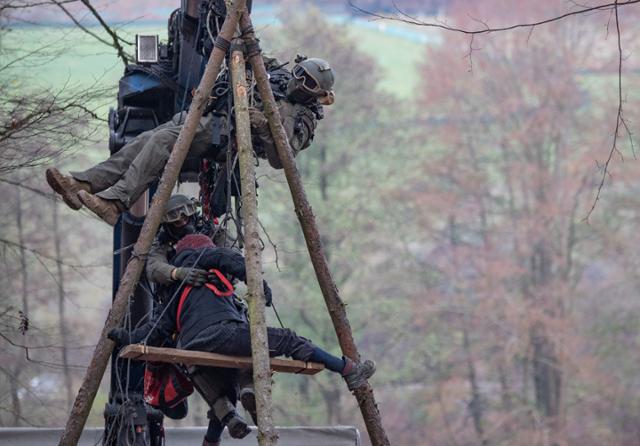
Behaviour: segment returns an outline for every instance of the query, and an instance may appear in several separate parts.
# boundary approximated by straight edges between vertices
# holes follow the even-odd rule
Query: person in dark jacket
[[[187,288],[177,284],[174,291],[176,298],[169,300],[159,314],[144,325],[129,333],[123,329],[113,329],[108,336],[119,344],[145,342],[150,345],[155,345],[168,336],[177,333],[177,343],[182,349],[204,351],[236,356],[251,356],[250,328],[245,313],[238,304],[236,294],[224,292],[226,288],[219,283],[211,283],[206,286]],[[314,345],[311,341],[298,335],[290,329],[267,327],[270,356],[286,356],[299,360],[323,363],[328,370],[341,374],[351,391],[363,386],[376,370],[373,361],[356,362],[346,357],[339,358]],[[216,248],[208,237],[198,234],[184,236],[176,246],[176,255],[172,262],[175,266],[208,270],[216,269],[224,275],[246,281],[245,260],[238,252],[225,248]],[[265,303],[270,306],[272,297],[270,287],[264,281]],[[210,444],[218,444],[214,429],[209,430],[205,439]],[[208,277],[213,282],[217,277]],[[228,399],[234,404],[233,398]]]
[[[147,277],[155,286],[154,296],[157,303],[161,303],[171,296],[172,287],[176,282],[194,286],[201,286],[206,282],[209,272],[196,268],[180,268],[171,264],[170,260],[175,254],[175,244],[186,235],[197,233],[211,237],[215,244],[223,246],[226,242],[226,234],[224,230],[206,222],[198,215],[198,206],[195,200],[184,195],[176,194],[170,197],[165,210],[165,215],[159,231],[152,245],[148,256],[145,270]],[[255,394],[251,368],[237,372],[237,378],[238,397],[255,423],[257,419],[255,403]],[[207,393],[210,399],[216,400],[218,394],[221,398],[226,398],[226,390],[229,386],[229,374],[218,370],[215,375],[219,378],[217,383],[209,381],[205,384]],[[248,430],[243,426],[244,420],[236,422],[234,435],[242,435]],[[222,407],[229,407],[231,402],[219,402]]]
[[[180,112],[169,121],[140,134],[106,160],[84,171],[73,172],[69,175],[65,175],[55,168],[46,169],[46,181],[71,209],[77,210],[85,206],[108,224],[115,225],[120,214],[131,207],[150,185],[158,179],[173,149],[186,118],[187,112]],[[325,60],[314,58],[299,58],[292,72],[288,72],[280,94],[278,86],[274,84],[274,91],[284,127],[294,154],[308,147],[313,139],[318,119],[323,118],[322,105],[330,105],[334,100],[333,86],[334,78],[333,71]],[[226,103],[216,106],[201,117],[189,150],[189,157],[217,159],[222,148],[212,143],[219,121],[217,112],[226,109]],[[261,109],[253,108],[250,115],[251,124],[254,134],[254,149],[258,157],[266,159],[273,168],[281,169],[282,165],[278,155],[265,117]],[[283,65],[276,62],[268,63],[267,69],[274,79],[279,79],[278,72],[284,70]],[[229,128],[232,117],[226,116],[223,127]],[[212,97],[218,97],[212,91]]]

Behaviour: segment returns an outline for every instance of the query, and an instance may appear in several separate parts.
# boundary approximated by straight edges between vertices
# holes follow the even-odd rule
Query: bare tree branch
[[[121,45],[121,41],[127,44],[131,45],[133,43],[125,41],[118,36],[109,26],[103,19],[97,11],[91,4],[88,0],[80,0],[89,10],[104,29],[111,37],[113,41],[112,45],[118,53],[118,55],[126,66],[131,58],[124,50]]]
[[[618,52],[618,103],[615,128],[614,132],[612,145],[607,158],[602,168],[602,176],[596,194],[596,196],[584,220],[588,221],[598,202],[607,177],[609,173],[609,166],[614,154],[618,151],[617,144],[621,125],[627,133],[631,141],[632,152],[634,150],[634,146],[631,132],[623,116],[623,98],[622,71],[623,55],[621,41],[621,34],[618,10],[618,1],[616,0],[614,9]]]
[[[35,7],[51,5],[52,1],[50,0],[44,1],[39,1],[31,3],[29,2],[9,2],[1,6],[0,7],[0,13],[7,10],[16,10],[33,8]],[[59,0],[59,3],[64,4],[75,3],[81,0]]]
[[[597,11],[602,11],[609,10],[620,7],[640,3],[640,0],[629,0],[622,2],[607,3],[585,8],[580,10],[570,12],[550,18],[534,22],[514,24],[502,27],[498,27],[492,28],[483,23],[483,28],[474,30],[456,27],[440,23],[427,22],[403,12],[396,6],[399,13],[406,18],[390,16],[369,11],[361,8],[351,0],[348,3],[355,11],[375,18],[403,22],[413,25],[441,29],[470,35],[487,34],[498,32],[514,30],[520,28],[529,28],[547,24],[563,20],[570,17]]]
[[[112,43],[93,32],[83,25],[63,4],[63,2],[56,0],[51,0],[52,3],[59,7],[66,16],[70,18],[73,23],[80,29],[94,38],[105,45],[112,46]]]
[[[35,249],[24,246],[16,242],[5,239],[0,237],[0,243],[5,245],[20,249],[24,249],[35,255],[37,258],[42,258],[56,262],[73,269],[92,268],[111,267],[111,264],[91,264],[87,265],[77,264],[73,264],[67,263],[57,258],[41,252]]]

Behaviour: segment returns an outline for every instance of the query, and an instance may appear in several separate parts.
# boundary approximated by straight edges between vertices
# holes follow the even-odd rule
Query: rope
[[[283,324],[278,312],[277,313],[276,307],[273,301],[272,300],[271,306],[278,321],[281,327],[282,328],[284,329],[285,328],[284,324]]]

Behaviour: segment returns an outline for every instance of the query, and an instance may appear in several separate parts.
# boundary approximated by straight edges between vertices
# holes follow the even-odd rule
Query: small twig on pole
[[[116,295],[91,361],[77,395],[65,428],[58,446],[76,446],[84,427],[103,375],[115,344],[106,337],[110,330],[120,325],[131,296],[138,282],[145,263],[145,254],[149,251],[162,219],[166,205],[178,178],[179,174],[192,142],[211,90],[219,73],[225,52],[217,45],[212,52],[199,85],[195,93],[184,123],[164,170],[158,187],[134,248],[135,255],[132,256],[123,275]],[[229,11],[218,37],[229,42],[237,27],[239,16],[238,11],[244,9],[245,0],[237,0]]]
[[[263,289],[261,250],[262,246],[259,234],[253,148],[252,148],[245,62],[241,45],[236,44],[232,50],[231,67],[236,125],[236,138],[238,150],[242,197],[247,286],[253,367],[253,373],[258,419],[258,441],[261,446],[271,446],[277,444],[278,435],[273,423],[270,361],[265,312],[265,301]]]

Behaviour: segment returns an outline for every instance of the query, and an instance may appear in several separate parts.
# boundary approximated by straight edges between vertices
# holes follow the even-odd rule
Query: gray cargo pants
[[[89,169],[82,172],[70,172],[76,180],[87,182],[91,185],[92,192],[102,198],[112,200],[116,199],[122,202],[128,210],[144,192],[160,175],[169,157],[186,117],[186,111],[175,115],[170,121],[150,130],[142,133],[106,160]],[[189,157],[202,157],[210,146],[212,138],[211,114],[207,114],[201,118],[189,151]]]

